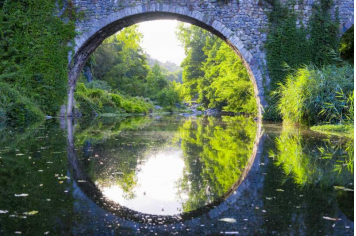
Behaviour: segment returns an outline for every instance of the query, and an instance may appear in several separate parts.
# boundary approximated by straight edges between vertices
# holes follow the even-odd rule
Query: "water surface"
[[[10,234],[19,233],[31,235],[44,234],[160,234],[170,232],[181,234],[251,234],[342,235],[353,235],[353,140],[331,136],[327,136],[307,130],[288,128],[275,124],[264,124],[262,130],[253,119],[239,116],[207,117],[185,117],[173,116],[139,117],[116,119],[99,119],[92,121],[60,122],[53,120],[27,127],[3,127],[0,131],[0,178],[1,188],[0,211],[0,234]]]

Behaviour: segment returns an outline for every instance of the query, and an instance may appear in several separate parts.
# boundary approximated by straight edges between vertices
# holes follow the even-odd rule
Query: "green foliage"
[[[172,80],[179,80],[174,73],[170,75],[168,72],[163,72],[161,67],[157,63],[150,68],[147,62],[147,58],[140,46],[140,42],[143,36],[138,31],[138,26],[131,26],[108,38],[103,43],[94,53],[91,60],[87,64],[91,69],[95,78],[94,82],[86,83],[88,88],[98,88],[110,91],[118,91],[122,94],[129,96],[135,96],[146,97],[162,106],[170,106],[180,101],[179,97],[172,84]],[[137,113],[148,112],[141,107],[145,104],[136,105],[140,103],[140,98],[136,101],[125,101],[121,104],[123,109],[130,113]],[[171,81],[169,81],[168,76],[171,76]]]
[[[320,3],[314,5],[314,11],[311,17],[309,25],[310,45],[311,62],[317,66],[321,66],[332,63],[334,55],[333,55],[332,51],[337,52],[339,45],[339,41],[338,37],[339,33],[339,25],[338,12],[336,12],[335,19],[333,19],[330,10],[334,0],[320,0]]]
[[[352,64],[354,64],[354,26],[351,27],[351,28],[347,30],[343,36],[341,38],[340,45],[339,49],[341,58],[348,61]]]
[[[177,65],[173,63],[168,61],[164,63],[152,58],[148,55],[147,54],[148,64],[152,69],[156,63],[157,64],[161,67],[162,72],[168,80],[173,82],[173,81],[181,83],[183,82],[182,79],[182,68]]]
[[[182,78],[185,87],[184,94],[184,99],[190,101],[198,97],[198,80],[205,76],[204,75],[203,64],[207,58],[203,50],[205,43],[206,39],[212,36],[210,33],[196,26],[185,27],[183,23],[180,23],[177,29],[176,35],[183,46],[185,51],[186,57],[180,66],[184,68]]]
[[[99,80],[93,80],[93,81],[85,83],[85,86],[90,89],[98,89],[110,91],[113,90],[111,86],[105,81]]]
[[[77,103],[77,107],[80,113],[85,116],[88,116],[100,114],[109,113],[121,114],[126,113],[147,113],[153,109],[153,105],[146,100],[140,97],[136,97],[124,96],[119,94],[113,93],[100,89],[90,89],[85,86],[84,83],[77,83],[77,90],[75,94],[75,98]]]
[[[0,49],[0,81],[14,85],[21,94],[36,102],[42,111],[49,115],[53,115],[59,111],[60,105],[64,104],[67,90],[67,75],[68,53],[70,49],[67,45],[70,40],[74,38],[74,24],[71,20],[65,22],[57,16],[56,0],[25,0],[23,1],[6,1],[2,3],[0,14],[0,32],[1,36]]]
[[[281,83],[279,88],[276,93],[279,99],[278,108],[283,118],[284,122],[292,124],[297,124],[312,125],[319,124],[326,122],[333,124],[348,122],[353,123],[353,109],[354,71],[350,65],[345,65],[341,67],[331,65],[319,70],[313,67],[307,67],[298,70],[293,74],[289,75],[285,84]]]
[[[284,65],[287,64],[292,68],[298,68],[302,65],[306,63],[310,60],[309,45],[306,36],[308,31],[302,27],[298,28],[296,24],[297,20],[297,16],[289,12],[290,16],[277,22],[275,26],[273,24],[268,35],[267,40],[265,46],[267,54],[266,56],[267,62],[267,66],[269,74],[271,81],[269,86],[271,90],[275,89],[277,83],[281,82],[283,83],[285,78],[288,73]]]
[[[308,64],[312,64],[320,67],[334,62],[336,53],[338,46],[338,19],[337,12],[334,20],[330,13],[330,8],[332,5],[332,0],[321,0],[313,6],[313,12],[307,28],[301,23],[303,17],[298,15],[294,10],[293,5],[296,2],[287,2],[282,4],[280,0],[264,0],[272,6],[272,10],[269,14],[270,27],[265,46],[266,50],[267,64],[270,80],[270,84],[266,89],[269,106],[264,115],[264,119],[277,120],[280,118],[276,110],[278,101],[274,97],[270,96],[277,88],[280,83],[284,84],[289,72],[286,65],[292,69],[297,69]]]
[[[353,124],[349,124],[341,125],[343,124],[333,125],[328,124],[326,125],[321,125],[313,126],[309,129],[322,133],[335,135],[342,136],[354,137],[354,128]]]
[[[319,4],[314,5],[312,16],[309,23],[308,29],[302,25],[298,26],[296,22],[301,20],[295,11],[289,8],[288,4],[283,5],[279,0],[274,0],[272,6],[272,12],[269,13],[269,20],[271,25],[266,44],[267,60],[267,66],[271,80],[270,89],[275,90],[277,83],[283,82],[288,72],[285,68],[285,64],[294,69],[301,67],[302,65],[311,63],[320,66],[330,63],[332,60],[330,52],[333,50],[336,51],[338,46],[338,20],[333,20],[329,10],[330,10],[332,0],[321,0]]]
[[[163,106],[165,107],[174,106],[179,100],[179,96],[178,92],[173,89],[175,88],[165,88],[159,92],[156,97],[157,102]]]
[[[276,139],[277,153],[269,153],[277,160],[276,164],[282,167],[286,174],[293,177],[293,181],[299,185],[304,186],[310,186],[321,185],[325,187],[332,187],[336,185],[343,186],[348,185],[353,178],[353,163],[354,161],[353,150],[347,150],[352,146],[353,148],[353,140],[332,140],[324,139],[321,141],[313,141],[305,135],[300,130],[289,127],[285,127],[282,132],[279,138]]]
[[[231,48],[221,40],[211,34],[196,26],[186,27],[183,25],[179,25],[177,35],[184,47],[187,56],[181,65],[184,69],[183,74],[183,85],[175,85],[181,97],[188,101],[195,99],[206,108],[217,108],[221,110],[233,112],[243,112],[252,114],[256,114],[257,110],[256,102],[254,98],[254,92],[252,84],[246,69],[241,60]]]
[[[6,83],[0,82],[0,123],[10,122],[12,123],[14,122],[18,124],[28,123],[30,122],[42,120],[44,119],[44,115],[37,105],[26,97],[25,97],[18,91]]]
[[[252,154],[254,143],[256,136],[256,123],[251,119],[247,119],[244,117],[222,117],[222,122],[212,116],[207,118],[195,120],[191,119],[187,120],[179,129],[176,139],[180,140],[184,155],[185,166],[183,178],[178,183],[180,196],[188,195],[189,199],[183,204],[184,213],[205,205],[222,196],[239,180]]]
[[[48,121],[23,129],[18,127],[15,129],[8,127],[0,129],[1,165],[0,171],[1,201],[0,206],[2,210],[8,210],[9,214],[5,216],[1,215],[1,234],[12,234],[16,231],[20,231],[26,235],[41,235],[48,231],[54,234],[59,234],[63,233],[63,229],[70,229],[68,218],[74,213],[73,205],[75,201],[71,194],[65,192],[72,191],[73,181],[67,174],[68,161],[66,145],[66,136],[55,121],[53,122]],[[15,194],[27,193],[28,197],[15,197]],[[31,212],[36,215],[26,215],[26,212]],[[9,217],[11,213],[15,217]]]

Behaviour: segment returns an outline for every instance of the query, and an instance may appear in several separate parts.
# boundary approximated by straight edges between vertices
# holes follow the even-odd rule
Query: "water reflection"
[[[275,153],[271,150],[270,155],[276,158],[276,165],[281,166],[287,177],[292,177],[294,182],[301,186],[319,185],[323,187],[343,186],[343,188],[349,187],[354,188],[349,184],[353,184],[353,165],[354,161],[353,150],[353,139],[347,139],[333,136],[329,137],[291,127],[284,127],[279,137],[275,140],[277,152]]]
[[[133,177],[134,181],[126,184],[131,186],[130,192],[127,190],[127,186],[123,186],[119,180],[117,183],[108,183],[100,184],[99,188],[103,191],[104,196],[117,203],[139,212],[157,215],[173,215],[179,213],[182,207],[182,203],[176,199],[176,184],[182,174],[184,165],[181,150],[173,149],[166,149],[157,153],[151,154],[147,157],[147,161],[140,164],[136,167],[136,175]]]
[[[170,116],[149,118],[143,117],[90,121],[67,122],[65,131],[61,130],[55,120],[27,127],[0,127],[0,235],[11,235],[20,232],[25,235],[59,234],[68,235],[89,235],[108,234],[118,235],[151,234],[209,235],[236,233],[243,235],[289,235],[353,235],[353,140],[321,135],[310,131],[289,129],[276,125],[264,125],[264,135],[260,140],[253,121],[241,117],[203,118]],[[171,209],[150,202],[164,202],[164,198],[177,206]],[[140,213],[148,205],[154,207],[157,215]],[[121,194],[113,194],[110,200],[105,189],[116,188]],[[166,183],[162,189],[154,188],[150,185],[160,181]],[[159,170],[161,162],[166,162],[165,168]],[[137,209],[138,203],[147,204]],[[156,192],[161,194],[150,195]]]
[[[223,117],[221,120],[214,117],[205,117],[204,119],[188,120],[180,127],[176,137],[181,143],[181,147],[183,151],[185,164],[184,173],[178,184],[180,198],[188,196],[187,200],[183,204],[183,211],[187,212],[210,203],[226,194],[229,190],[233,191],[236,186],[234,185],[241,177],[252,154],[257,131],[256,123],[251,119],[247,119],[243,117]]]
[[[111,128],[116,134],[105,132],[105,142],[95,139],[75,138],[84,144],[83,152],[78,153],[79,158],[85,166],[85,172],[101,193],[105,199],[118,204],[136,212],[155,215],[174,215],[196,211],[201,207],[221,201],[235,190],[242,174],[247,172],[245,167],[253,155],[253,149],[257,133],[257,126],[253,120],[242,117],[226,117],[220,118],[212,117],[194,118],[172,117],[164,117],[156,121],[146,118],[147,122],[141,121],[141,127]],[[76,135],[83,138],[83,133],[88,134],[87,130]],[[103,127],[99,123],[97,127]],[[88,146],[90,150],[88,155]]]

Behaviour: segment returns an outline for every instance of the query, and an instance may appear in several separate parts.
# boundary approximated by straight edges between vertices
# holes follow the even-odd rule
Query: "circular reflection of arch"
[[[254,162],[262,136],[262,127],[260,121],[257,125],[257,132],[251,156],[240,177],[229,189],[223,196],[211,203],[195,210],[181,214],[171,215],[156,215],[143,213],[129,209],[129,208],[120,205],[106,198],[101,191],[86,174],[80,162],[76,156],[74,141],[74,134],[73,121],[71,118],[67,118],[67,149],[68,159],[71,169],[73,179],[86,196],[103,209],[108,211],[121,218],[139,223],[148,223],[169,224],[186,221],[195,218],[208,212],[225,201],[229,197],[230,197],[244,180],[248,174]]]
[[[182,6],[176,7],[171,7],[165,3],[158,7],[144,4],[133,7],[128,7],[123,10],[111,14],[97,21],[92,27],[90,31],[84,33],[76,38],[75,42],[76,44],[74,56],[70,64],[68,80],[69,89],[68,96],[67,115],[71,117],[73,108],[75,87],[77,79],[85,63],[93,51],[108,37],[126,27],[142,22],[162,19],[171,20],[177,20],[198,26],[214,34],[226,42],[242,60],[254,85],[255,97],[258,107],[258,111],[259,117],[261,117],[263,107],[267,106],[264,96],[264,91],[262,79],[262,73],[260,69],[261,65],[261,58],[255,58],[245,46],[243,41],[232,31],[220,21],[211,16],[206,15],[200,12]]]

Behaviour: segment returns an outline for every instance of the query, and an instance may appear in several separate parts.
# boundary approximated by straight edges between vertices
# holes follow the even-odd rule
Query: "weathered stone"
[[[85,9],[85,20],[76,22],[76,31],[84,33],[76,38],[75,43],[75,55],[73,59],[74,63],[69,74],[69,80],[72,87],[73,85],[72,81],[76,81],[81,70],[85,62],[90,55],[102,42],[107,37],[123,28],[139,22],[160,19],[177,19],[197,25],[209,31],[226,40],[231,47],[240,51],[235,50],[242,59],[247,67],[255,88],[255,94],[260,102],[260,114],[267,104],[261,94],[264,94],[264,85],[261,79],[257,81],[256,76],[261,74],[268,75],[267,71],[262,71],[265,67],[265,60],[260,60],[260,58],[265,59],[264,44],[268,34],[259,32],[262,29],[268,29],[268,19],[266,13],[270,11],[270,6],[266,5],[261,6],[258,0],[231,0],[228,4],[224,4],[219,1],[209,0],[202,1],[182,0],[122,0],[118,1],[98,0],[72,0],[77,9]],[[354,12],[352,0],[335,0],[332,8],[332,12],[339,11],[340,25],[340,32],[344,33],[347,29],[353,25]],[[297,5],[291,5],[288,0],[281,0],[301,15],[302,23],[307,26],[312,10],[312,6],[315,0],[306,0],[298,1]],[[70,108],[68,105],[68,114],[71,115]],[[252,62],[254,68],[249,68]],[[269,77],[264,80],[269,82]]]

